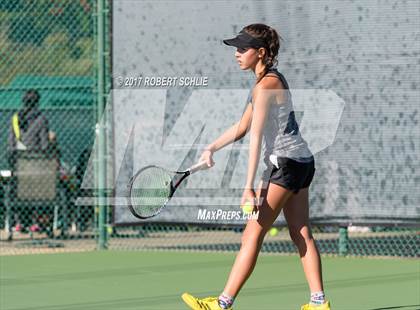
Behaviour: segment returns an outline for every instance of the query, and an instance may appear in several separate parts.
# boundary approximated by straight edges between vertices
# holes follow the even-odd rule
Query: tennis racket
[[[130,180],[128,187],[128,205],[129,209],[134,216],[141,219],[146,219],[158,215],[167,204],[181,183],[190,175],[200,170],[208,169],[208,164],[204,161],[190,167],[190,168],[185,171],[170,171],[158,166],[152,165],[144,167],[135,174]]]

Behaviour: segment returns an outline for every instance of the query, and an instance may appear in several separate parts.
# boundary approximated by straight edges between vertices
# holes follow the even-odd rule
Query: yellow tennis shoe
[[[315,305],[307,304],[302,306],[301,309],[302,310],[331,310],[330,307],[330,303],[327,301],[326,303],[319,305]]]
[[[221,308],[220,307],[218,303],[218,297],[209,297],[201,299],[195,297],[185,292],[182,296],[183,301],[192,309],[195,310],[225,310]],[[227,310],[233,310],[232,306]]]

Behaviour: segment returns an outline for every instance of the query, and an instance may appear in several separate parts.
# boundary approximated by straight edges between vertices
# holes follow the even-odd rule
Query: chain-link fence
[[[96,38],[95,14],[96,6],[94,1],[26,1],[15,0],[0,2],[0,127],[1,146],[0,151],[1,187],[0,194],[1,200],[0,223],[2,229],[1,240],[19,247],[19,240],[24,240],[23,245],[61,246],[54,239],[68,237],[70,233],[77,230],[80,236],[84,231],[93,231],[95,226],[93,208],[85,209],[75,207],[74,201],[79,194],[86,163],[89,158],[95,137],[96,109]]]
[[[111,249],[150,250],[238,251],[243,225],[232,226],[180,223],[140,223],[136,225],[118,225],[114,223],[114,209],[111,205],[106,208],[106,217],[100,216],[101,209],[96,203],[97,192],[83,185],[87,170],[97,176],[96,165],[99,151],[96,147],[98,116],[98,75],[99,57],[104,57],[103,70],[105,74],[105,95],[109,94],[111,70],[110,65],[110,38],[111,2],[103,2],[106,8],[98,14],[97,1],[91,0],[30,1],[13,0],[0,2],[0,165],[1,173],[0,204],[1,254],[39,253],[93,250],[103,246]],[[420,237],[418,226],[405,227],[400,221],[400,227],[393,227],[394,223],[391,218],[387,225],[348,226],[341,222],[320,225],[314,224],[314,234],[322,253],[327,254],[419,257]],[[267,235],[262,252],[277,253],[296,253],[296,249],[289,237],[287,227],[276,227]],[[112,126],[106,126],[107,134],[106,156],[108,178],[112,180],[113,139]],[[105,20],[105,49],[99,49],[98,18],[101,13]],[[108,119],[107,125],[112,125],[112,117]]]

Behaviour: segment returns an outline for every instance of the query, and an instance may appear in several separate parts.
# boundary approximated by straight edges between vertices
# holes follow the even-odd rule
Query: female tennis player
[[[218,297],[197,298],[187,293],[182,294],[183,301],[194,310],[203,309],[210,310],[233,309],[234,299],[254,269],[264,237],[282,210],[288,225],[291,238],[298,249],[311,294],[309,303],[301,307],[302,310],[330,310],[330,304],[325,298],[323,287],[321,262],[319,252],[311,232],[309,221],[309,212],[308,189],[315,173],[314,158],[300,132],[294,113],[288,84],[283,75],[274,68],[280,45],[279,37],[275,29],[263,24],[252,24],[243,28],[235,38],[224,40],[225,44],[236,47],[235,57],[242,70],[253,70],[257,79],[248,97],[246,109],[240,121],[231,127],[212,143],[207,146],[201,156],[200,161],[205,159],[210,167],[215,165],[211,155],[225,146],[244,137],[250,130],[249,156],[247,178],[241,204],[242,206],[247,201],[254,205],[259,211],[258,219],[249,219],[243,233],[241,246],[223,291]],[[254,183],[262,146],[266,168],[259,183],[258,189],[254,191]]]

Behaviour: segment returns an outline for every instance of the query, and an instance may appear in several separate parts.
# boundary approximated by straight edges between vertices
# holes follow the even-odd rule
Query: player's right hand
[[[199,161],[199,162],[203,161],[207,161],[206,162],[209,168],[213,167],[215,164],[212,157],[213,157],[213,151],[209,149],[205,149],[202,153],[200,158]]]

